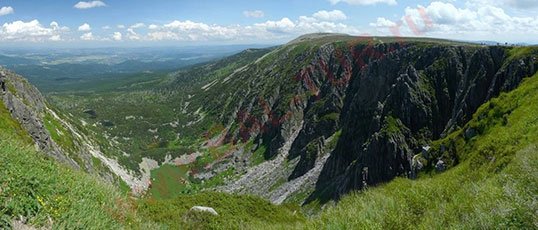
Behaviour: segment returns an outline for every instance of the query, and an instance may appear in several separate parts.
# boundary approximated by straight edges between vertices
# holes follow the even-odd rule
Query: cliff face
[[[517,87],[523,78],[533,75],[538,68],[536,53],[516,54],[517,48],[505,47],[491,47],[435,41],[419,40],[404,42],[357,39],[338,36],[324,36],[313,40],[291,43],[268,54],[254,63],[246,66],[212,91],[230,88],[238,90],[230,96],[221,95],[228,100],[220,109],[220,117],[233,119],[222,119],[229,129],[224,130],[228,141],[254,141],[254,147],[233,156],[248,160],[250,153],[264,146],[266,163],[245,170],[246,174],[241,179],[229,183],[224,190],[235,192],[253,193],[267,197],[277,202],[310,194],[308,201],[320,198],[324,200],[337,198],[348,191],[388,181],[398,176],[413,176],[414,172],[411,166],[413,156],[426,149],[431,142],[450,133],[470,120],[477,108],[489,99]]]
[[[22,77],[10,71],[0,67],[0,81],[4,87],[0,90],[1,106],[5,106],[6,110],[12,118],[18,122],[34,142],[39,151],[53,158],[58,161],[76,169],[82,170],[89,173],[98,175],[102,178],[112,183],[121,183],[120,178],[134,189],[135,188],[147,186],[142,183],[129,172],[125,170],[114,160],[108,158],[101,153],[98,148],[89,137],[85,135],[76,127],[71,124],[67,115],[55,112],[46,101],[39,91],[26,80]]]
[[[22,126],[28,133],[34,141],[37,147],[42,151],[59,161],[67,164],[75,168],[81,168],[73,159],[69,158],[62,152],[60,148],[52,139],[50,134],[46,129],[43,122],[43,115],[47,107],[46,106],[43,97],[39,91],[25,80],[17,76],[13,73],[4,69],[0,69],[0,79],[2,79],[4,85],[6,86],[2,93],[2,97],[3,103],[13,118],[20,122]]]
[[[432,141],[438,139],[468,122],[478,107],[501,92],[511,90],[518,86],[522,78],[531,76],[536,72],[538,65],[535,57],[530,56],[511,59],[506,48],[498,47],[432,46],[423,47],[410,45],[386,54],[382,47],[375,47],[384,57],[372,60],[353,75],[348,89],[341,119],[342,134],[317,183],[318,192],[326,191],[336,197],[352,189],[360,189],[366,186],[388,181],[397,176],[411,176],[411,163],[413,155],[418,153]]]
[[[168,91],[190,89],[189,93],[177,108],[195,119],[182,127],[198,123],[205,139],[202,148],[223,147],[221,152],[214,153],[209,164],[198,167],[192,177],[203,180],[225,174],[235,174],[224,179],[225,183],[219,190],[237,193],[250,193],[266,197],[276,203],[336,199],[347,192],[388,181],[398,176],[414,177],[420,168],[413,164],[414,155],[428,150],[430,143],[451,133],[468,122],[478,107],[491,98],[517,87],[523,78],[533,75],[538,68],[538,48],[490,47],[428,39],[358,38],[341,35],[323,34],[311,37],[306,36],[280,47],[258,50],[247,50],[239,54],[217,62],[199,66],[167,87]],[[2,99],[12,116],[21,122],[40,148],[51,156],[74,167],[98,174],[109,180],[120,178],[133,188],[147,189],[148,180],[134,176],[114,159],[106,157],[92,141],[91,135],[101,135],[97,133],[83,134],[68,121],[77,119],[67,114],[55,113],[47,104],[38,91],[15,74],[2,70],[7,89]],[[458,163],[457,156],[450,159],[430,158],[426,167],[430,170],[434,165],[443,170]],[[191,139],[201,138],[194,133]]]

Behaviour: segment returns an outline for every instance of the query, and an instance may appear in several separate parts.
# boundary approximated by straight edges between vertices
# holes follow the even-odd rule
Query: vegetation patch
[[[181,194],[181,193],[190,182],[187,173],[187,169],[183,166],[184,167],[169,164],[165,164],[160,167],[156,169],[152,170],[151,175],[152,185],[148,192],[153,198],[158,199],[172,198]]]
[[[177,197],[173,199],[161,200],[150,199],[142,201],[139,207],[140,213],[154,222],[162,223],[171,229],[178,229],[182,228],[191,229],[257,229],[265,224],[264,228],[277,224],[291,228],[297,226],[305,221],[305,217],[300,214],[299,207],[290,205],[284,206],[276,206],[267,201],[257,197],[251,196],[243,196],[220,193],[200,193],[195,195],[186,195]],[[194,206],[205,206],[214,208],[219,215],[218,216],[199,214],[194,216],[188,211]]]
[[[538,192],[538,104],[534,103],[538,100],[538,73],[533,77],[525,80],[520,87],[509,93],[505,93],[482,106],[476,113],[471,121],[465,127],[433,145],[432,154],[443,154],[443,159],[456,157],[460,164],[441,174],[424,174],[417,180],[399,178],[384,185],[346,196],[336,205],[327,209],[317,218],[307,224],[307,228],[318,229],[435,229],[439,228],[462,229],[488,229],[495,228],[536,229],[537,209],[535,198]],[[465,134],[468,129],[474,129],[477,133],[472,137]]]
[[[52,139],[61,147],[65,150],[71,153],[75,153],[79,149],[76,145],[71,132],[66,129],[62,123],[57,120],[49,113],[45,113],[44,118],[44,125],[50,134]]]
[[[23,217],[29,226],[49,226],[53,224],[54,228],[65,229],[80,229],[90,227],[98,229],[117,229],[123,226],[149,226],[136,216],[134,208],[129,200],[119,195],[115,188],[97,180],[92,176],[82,172],[73,170],[57,163],[53,160],[45,158],[41,153],[36,152],[34,148],[25,144],[19,139],[2,132],[0,138],[0,228],[11,228],[12,220]]]
[[[251,166],[255,166],[260,164],[264,162],[266,160],[265,155],[267,148],[265,145],[259,145],[259,147],[253,152],[251,157],[250,160]]]
[[[25,143],[28,144],[33,143],[32,139],[21,125],[21,124],[11,117],[11,115],[5,106],[2,100],[0,100],[0,130],[7,135],[11,135],[15,136],[20,139]]]
[[[403,128],[405,127],[399,119],[394,117],[390,115],[389,115],[385,117],[384,124],[382,128],[382,132],[388,134],[392,134],[401,133]]]

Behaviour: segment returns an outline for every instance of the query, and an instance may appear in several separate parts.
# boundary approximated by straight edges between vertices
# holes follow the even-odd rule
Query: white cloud
[[[122,39],[122,33],[118,32],[114,32],[112,37],[113,39],[113,40],[117,41],[121,41]]]
[[[210,29],[209,25],[202,23],[193,22],[189,20],[185,21],[180,21],[176,20],[164,25],[165,29],[166,28],[181,30],[204,30],[206,31]]]
[[[433,2],[425,8],[421,8],[425,10],[422,16],[421,13],[420,8],[415,8],[415,9],[408,7],[405,9],[406,15],[412,16],[414,20],[425,19],[424,17],[428,17],[432,20],[440,24],[447,24],[464,23],[476,19],[477,15],[476,13],[468,9],[460,9],[456,7],[450,3],[437,2]]]
[[[147,34],[147,39],[152,40],[172,40],[195,41],[204,41],[217,39],[224,40],[235,38],[237,38],[241,28],[238,26],[229,26],[209,25],[204,23],[194,22],[189,20],[185,21],[180,21],[176,20],[161,26],[152,26],[152,31]]]
[[[107,5],[104,2],[100,1],[90,1],[84,2],[86,1],[81,1],[74,5],[74,8],[81,9],[87,9],[99,7],[103,7]]]
[[[336,21],[343,20],[347,19],[347,17],[342,11],[338,10],[334,10],[330,11],[323,10],[317,12],[312,15],[313,17],[320,20],[331,21]]]
[[[308,33],[324,32],[337,33],[359,34],[359,30],[352,26],[341,23],[337,23],[329,21],[323,20],[313,17],[304,16],[300,16],[298,20],[293,21],[288,18],[283,18],[278,21],[267,21],[263,23],[258,23],[254,25],[255,30],[260,30],[266,33],[260,33],[265,36],[272,37],[285,37],[292,38],[296,36]]]
[[[89,33],[86,33],[81,36],[80,37],[81,40],[87,41],[91,40],[95,40],[94,36],[93,36],[92,32],[87,32]]]
[[[130,28],[134,29],[138,28],[142,28],[146,26],[144,23],[138,23],[131,25]]]
[[[284,32],[289,32],[295,28],[295,23],[293,22],[288,18],[282,18],[281,20],[277,21],[267,21],[263,23],[258,23],[254,25],[257,27],[263,28],[266,30],[273,32],[279,32],[277,33]]]
[[[52,21],[50,24],[50,27],[53,29],[60,29],[59,25],[56,21]]]
[[[265,16],[263,15],[265,15],[263,11],[259,10],[254,10],[252,11],[243,11],[243,13],[245,17],[254,18],[261,18]]]
[[[383,18],[378,18],[376,23],[370,23],[371,26],[382,27],[393,27],[389,35],[399,35],[400,33],[405,36],[429,36],[449,38],[454,39],[477,40],[493,40],[512,41],[524,39],[536,41],[538,34],[538,16],[514,16],[507,14],[503,8],[493,5],[488,4],[487,1],[479,0],[481,4],[470,3],[463,7],[457,7],[451,3],[447,2],[433,2],[426,6],[408,7],[404,10],[404,14],[398,22],[393,22]]]
[[[91,26],[89,24],[86,23],[82,24],[82,25],[78,27],[78,31],[82,31],[86,32],[87,31],[91,31]]]
[[[111,29],[111,27],[107,25],[102,27],[103,30],[107,30]]]
[[[62,41],[62,39],[60,35],[54,35],[50,37],[49,40],[54,41]]]
[[[391,5],[397,5],[397,1],[395,0],[329,0],[333,5],[341,2],[346,3],[352,5],[374,5],[380,3]]]
[[[128,28],[127,30],[128,34],[127,32],[127,38],[131,40],[141,40],[141,36],[137,33],[132,28]]]
[[[31,23],[37,23],[36,28],[32,31],[41,31],[42,36],[36,38],[23,33],[16,36],[12,35],[9,39],[16,40],[63,40],[67,41],[86,40],[112,41],[116,40],[147,41],[172,41],[217,42],[250,42],[254,41],[271,42],[285,42],[305,33],[326,32],[357,34],[359,31],[355,27],[334,21],[343,19],[346,15],[338,11],[321,11],[308,16],[301,16],[295,19],[286,17],[276,20],[268,20],[264,22],[247,25],[242,25],[234,24],[230,25],[210,24],[188,20],[175,20],[168,23],[146,25],[142,23],[137,23],[126,27],[123,25],[117,25],[118,30],[101,38],[91,27],[87,22],[74,29],[85,34],[68,33],[69,28],[60,26],[57,22],[51,22],[50,27],[45,27],[41,25],[37,21]],[[103,26],[103,30],[115,28],[113,27]],[[4,32],[0,39],[7,39]]]
[[[381,17],[376,19],[378,20],[374,23],[370,23],[369,25],[375,27],[395,27],[397,24],[394,22],[385,18]]]
[[[1,7],[0,10],[0,16],[9,15],[7,14],[12,14],[14,13],[14,9],[10,6],[3,6],[5,7]]]
[[[161,25],[152,24],[147,27],[151,30],[145,35],[141,34],[137,34],[141,40],[151,40],[155,41],[168,40],[191,41],[227,41],[231,40],[238,41],[262,41],[289,40],[306,33],[327,32],[358,34],[359,31],[355,27],[322,19],[343,19],[342,15],[332,12],[327,12],[328,17],[319,16],[323,14],[316,14],[317,18],[313,16],[302,16],[295,20],[285,17],[279,20],[271,20],[246,26],[236,25],[231,25],[225,26],[213,24],[207,24],[188,20],[184,21],[177,20]]]
[[[29,22],[20,21],[16,21],[9,23],[4,23],[0,30],[0,40],[11,41],[25,41],[38,42],[48,40],[57,40],[61,38],[60,34],[69,30],[70,29],[66,27],[62,27],[56,22],[51,22],[50,27],[46,27],[41,24],[38,20],[27,21]]]

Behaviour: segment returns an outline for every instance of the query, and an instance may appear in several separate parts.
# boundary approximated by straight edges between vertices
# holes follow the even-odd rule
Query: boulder
[[[218,216],[218,214],[214,209],[210,207],[198,206],[194,206],[188,211],[193,212],[203,212],[211,214],[215,216]]]

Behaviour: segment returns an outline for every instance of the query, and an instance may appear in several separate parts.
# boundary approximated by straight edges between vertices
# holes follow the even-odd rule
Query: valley
[[[11,226],[18,215],[24,216],[23,223],[38,226],[72,228],[91,225],[97,228],[276,229],[337,229],[536,228],[538,183],[537,132],[538,50],[537,46],[493,46],[439,39],[390,37],[361,37],[338,34],[320,33],[304,35],[281,46],[247,48],[198,61],[148,70],[93,72],[91,77],[81,76],[61,87],[34,76],[22,79],[33,68],[16,67],[17,73],[1,69],[9,90],[2,97],[0,128],[15,131],[2,134],[2,175],[18,174],[28,161],[36,165],[35,170],[64,172],[48,176],[39,172],[22,172],[16,184],[8,176],[0,177],[2,205],[0,226]],[[198,205],[213,207],[220,215],[198,214],[188,211]],[[87,201],[84,212],[76,204],[78,199]],[[51,189],[71,185],[78,189]],[[31,143],[37,143],[39,150],[31,149]],[[60,185],[59,181],[69,181],[70,185]]]

